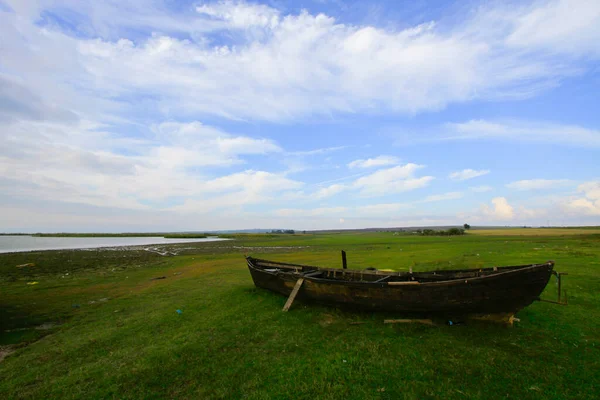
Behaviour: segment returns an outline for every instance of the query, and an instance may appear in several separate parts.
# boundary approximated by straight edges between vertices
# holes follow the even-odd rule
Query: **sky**
[[[0,232],[45,232],[196,231],[264,228],[297,230],[450,225],[600,225],[600,0],[481,1],[347,1],[335,0],[207,1],[143,0],[117,1],[0,0]]]

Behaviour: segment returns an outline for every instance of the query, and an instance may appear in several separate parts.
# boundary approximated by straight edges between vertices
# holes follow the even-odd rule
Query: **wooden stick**
[[[311,271],[304,273],[303,274],[304,277],[311,277],[319,275],[323,273],[322,271],[318,270],[314,271]]]
[[[388,275],[389,276],[385,276],[373,282],[375,283],[379,283],[383,282],[388,279],[392,277]]]
[[[417,281],[402,281],[400,282],[387,282],[388,286],[392,286],[409,285],[418,285],[421,283]]]
[[[430,325],[434,325],[432,320],[430,319],[387,319],[389,320],[384,320],[384,324],[406,323],[420,323]]]
[[[347,264],[346,253],[343,249],[341,252],[342,258],[342,265],[343,269],[345,269],[347,268]]]
[[[289,297],[282,310],[283,312],[287,312],[291,306],[295,298],[298,293],[300,288],[304,282],[304,278],[299,278],[301,279],[298,279]]]
[[[568,305],[566,301],[564,302],[559,302],[550,300],[540,299],[539,297],[538,301],[543,302],[552,303],[550,304],[564,305]]]

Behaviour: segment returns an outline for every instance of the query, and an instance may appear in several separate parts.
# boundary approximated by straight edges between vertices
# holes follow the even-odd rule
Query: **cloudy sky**
[[[246,1],[107,0],[103,1],[0,0],[0,231],[130,231],[271,228],[316,229],[462,224],[483,225],[600,225],[600,0],[483,1],[409,1],[273,0],[262,3]]]

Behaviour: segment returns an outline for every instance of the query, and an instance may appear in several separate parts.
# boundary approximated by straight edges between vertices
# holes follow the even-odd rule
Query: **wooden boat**
[[[369,310],[382,310],[406,313],[461,316],[461,315],[506,313],[512,315],[538,299],[553,273],[554,261],[538,264],[485,268],[479,269],[445,270],[422,272],[387,272],[375,270],[356,270],[327,268],[270,261],[246,256],[248,266],[255,285],[288,296],[295,290],[288,303],[295,297],[302,300]]]

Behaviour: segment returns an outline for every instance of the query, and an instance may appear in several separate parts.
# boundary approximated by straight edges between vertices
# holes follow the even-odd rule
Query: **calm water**
[[[77,249],[92,248],[131,246],[162,244],[201,242],[207,242],[223,240],[228,240],[215,237],[192,239],[168,239],[161,237],[116,237],[92,238],[52,237],[13,236],[0,236],[0,253],[42,250]]]

